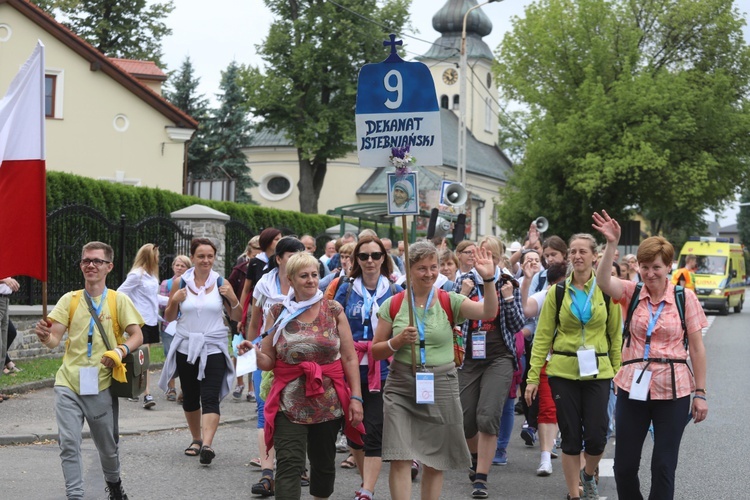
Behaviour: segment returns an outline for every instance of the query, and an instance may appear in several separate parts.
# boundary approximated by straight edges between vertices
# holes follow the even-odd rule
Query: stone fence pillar
[[[196,204],[171,213],[170,215],[183,230],[192,232],[194,238],[208,238],[217,246],[217,253],[213,269],[223,275],[224,274],[226,254],[226,245],[225,241],[226,235],[225,224],[230,220],[230,216],[207,206]]]

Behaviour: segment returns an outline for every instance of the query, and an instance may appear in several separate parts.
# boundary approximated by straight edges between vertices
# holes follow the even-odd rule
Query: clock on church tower
[[[444,72],[442,76],[443,81],[448,85],[452,85],[456,83],[458,79],[458,74],[456,70],[452,68],[447,68]]]

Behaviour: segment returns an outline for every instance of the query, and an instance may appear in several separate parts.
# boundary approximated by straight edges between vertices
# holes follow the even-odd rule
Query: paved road
[[[201,467],[196,459],[186,457],[181,453],[190,440],[179,405],[159,399],[154,411],[142,410],[139,404],[121,401],[121,413],[123,480],[131,499],[158,498],[201,498],[250,499],[249,487],[259,478],[259,471],[248,465],[249,459],[258,454],[253,404],[225,401],[222,405],[222,424],[214,444],[218,455],[211,467]],[[676,498],[709,499],[746,498],[749,484],[743,452],[750,448],[750,440],[742,419],[750,413],[747,395],[750,391],[750,348],[745,339],[750,312],[746,309],[743,313],[716,318],[705,337],[709,355],[709,387],[710,412],[708,422],[688,427],[682,445]],[[63,483],[56,442],[44,441],[31,444],[3,446],[0,452],[3,498],[53,499],[63,497]],[[533,474],[538,463],[538,451],[525,446],[518,436],[523,419],[518,416],[509,451],[509,466],[492,468],[490,478],[491,498],[543,500],[565,498],[565,489],[559,460],[553,460],[554,474],[540,479]],[[56,429],[52,407],[52,389],[43,389],[14,397],[0,406],[0,439],[31,441],[31,435],[53,439]],[[83,446],[87,498],[103,498],[104,483],[95,449],[87,438]],[[446,475],[443,499],[470,498],[470,486],[464,472],[454,471]],[[356,471],[338,469],[334,499],[351,499],[360,482]],[[616,439],[612,439],[605,452],[600,489],[603,498],[617,498],[610,468]],[[643,491],[647,493],[651,445],[648,437],[644,448],[642,473]],[[378,498],[388,498],[386,464],[377,487]],[[418,485],[414,486],[412,498],[418,498]]]

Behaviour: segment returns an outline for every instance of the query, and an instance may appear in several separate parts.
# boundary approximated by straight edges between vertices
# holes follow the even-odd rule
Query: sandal
[[[200,458],[199,462],[203,465],[210,465],[212,461],[216,455],[213,449],[209,446],[203,446],[200,451]]]
[[[184,451],[184,455],[194,457],[199,455],[201,450],[202,444],[203,444],[202,440],[193,440],[188,447]],[[193,446],[197,444],[197,448]]]
[[[255,495],[259,495],[263,497],[273,496],[275,483],[273,477],[269,476],[263,476],[258,483],[252,485],[251,489],[251,493]]]
[[[309,487],[310,485],[310,480],[308,475],[308,471],[309,470],[305,469],[304,470],[300,477],[301,485],[301,487]]]
[[[477,480],[473,484],[472,498],[488,498],[489,494],[486,481]]]
[[[344,469],[352,469],[356,468],[356,462],[352,454],[349,454],[347,458],[340,463],[340,467]]]
[[[166,392],[166,397],[167,401],[174,402],[176,401],[177,394],[175,388],[169,388]]]

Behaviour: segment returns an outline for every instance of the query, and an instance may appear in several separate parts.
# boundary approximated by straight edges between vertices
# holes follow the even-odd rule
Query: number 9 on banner
[[[396,70],[391,70],[385,75],[384,82],[385,89],[389,92],[395,92],[397,96],[394,102],[390,98],[385,101],[385,106],[390,109],[397,109],[402,105],[403,80],[400,72]],[[391,80],[395,75],[396,82],[395,86],[391,85]]]

